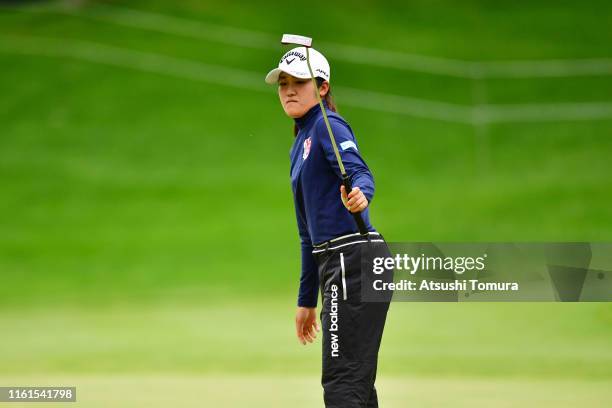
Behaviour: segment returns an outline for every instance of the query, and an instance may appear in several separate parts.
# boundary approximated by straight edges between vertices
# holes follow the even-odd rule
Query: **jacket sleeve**
[[[301,307],[316,307],[317,303],[319,283],[318,272],[318,268],[312,253],[313,247],[305,220],[299,213],[296,205],[296,214],[299,233],[301,240],[301,273],[298,300],[297,305]]]
[[[356,140],[350,128],[346,123],[335,117],[329,117],[330,124],[336,143],[339,152],[346,171],[351,180],[353,187],[359,187],[370,203],[374,196],[375,186],[373,176],[359,152]],[[316,124],[316,134],[324,151],[327,160],[340,179],[342,178],[340,170],[332,145],[325,122],[322,117]]]

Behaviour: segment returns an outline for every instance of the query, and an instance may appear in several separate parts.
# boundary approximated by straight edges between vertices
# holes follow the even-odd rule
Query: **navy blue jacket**
[[[312,251],[314,245],[347,234],[358,232],[358,228],[351,214],[343,204],[340,198],[341,173],[337,162],[320,107],[317,103],[302,117],[294,120],[299,130],[290,152],[291,166],[290,173],[299,234],[301,239],[302,267],[298,300],[298,306],[309,307],[316,307],[319,287],[318,270]],[[344,119],[336,113],[325,109],[346,171],[351,178],[353,187],[359,187],[371,204],[374,193],[374,183],[373,176],[359,152],[355,137],[350,127]],[[369,221],[369,207],[361,214],[369,231],[375,231]]]

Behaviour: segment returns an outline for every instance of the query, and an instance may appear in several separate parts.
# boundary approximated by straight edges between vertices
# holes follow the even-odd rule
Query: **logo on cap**
[[[329,77],[329,74],[325,71],[323,69],[317,68],[314,70],[319,73],[320,73],[326,77]]]
[[[283,56],[280,61],[279,64],[286,60],[290,57],[293,56],[297,57],[302,61],[306,61],[306,56],[300,52],[296,51],[290,51],[283,55]],[[296,58],[294,58],[289,62],[286,63],[289,64]]]

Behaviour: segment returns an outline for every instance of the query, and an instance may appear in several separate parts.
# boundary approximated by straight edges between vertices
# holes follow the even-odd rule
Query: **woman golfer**
[[[269,72],[265,79],[268,84],[277,84],[280,102],[286,114],[295,120],[294,134],[295,139],[290,152],[291,166],[290,172],[297,222],[301,240],[302,266],[295,324],[298,340],[304,344],[313,342],[319,327],[316,317],[316,308],[319,288],[322,296],[321,322],[323,333],[323,363],[322,382],[326,407],[378,407],[375,383],[378,353],[390,299],[387,294],[366,303],[363,298],[366,291],[367,279],[372,273],[371,267],[362,274],[362,265],[372,265],[372,258],[391,256],[383,238],[370,223],[368,210],[374,194],[374,179],[360,153],[356,139],[349,125],[336,111],[330,88],[330,67],[325,57],[313,48],[309,49],[312,72],[316,75],[317,90],[313,83],[307,63],[305,47],[297,47],[284,54],[277,68]],[[315,91],[322,98],[344,167],[352,182],[352,191],[347,192],[342,184],[341,173]],[[368,232],[360,234],[352,213],[360,213]]]

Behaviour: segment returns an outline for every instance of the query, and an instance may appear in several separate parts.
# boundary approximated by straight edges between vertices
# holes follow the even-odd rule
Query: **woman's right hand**
[[[316,312],[316,308],[298,307],[296,313],[295,323],[296,325],[296,334],[300,342],[305,345],[307,341],[312,343],[316,337],[316,333],[320,331],[320,327],[317,321]]]

